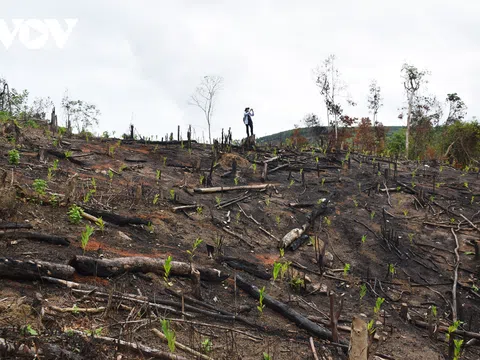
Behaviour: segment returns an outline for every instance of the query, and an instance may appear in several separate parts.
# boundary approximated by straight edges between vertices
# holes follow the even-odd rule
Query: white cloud
[[[254,130],[258,136],[291,128],[307,113],[314,112],[325,118],[324,106],[312,79],[312,70],[331,53],[337,54],[337,64],[353,98],[360,105],[346,109],[351,116],[368,116],[366,101],[369,81],[376,78],[382,88],[385,106],[380,110],[379,119],[387,125],[398,124],[397,111],[404,101],[400,70],[405,61],[432,71],[428,91],[443,100],[448,92],[457,92],[469,106],[469,115],[479,115],[480,107],[474,100],[480,86],[475,80],[479,75],[480,33],[476,25],[480,5],[472,1],[459,6],[449,1],[407,0],[397,3],[373,0],[336,2],[305,0],[294,3],[285,0],[211,1],[85,1],[76,3],[54,0],[40,2],[3,0],[2,18],[79,18],[64,50],[55,49],[27,51],[18,44],[6,52],[0,44],[0,74],[8,79],[13,87],[30,89],[32,97],[50,95],[58,105],[65,89],[74,97],[97,104],[102,112],[100,129],[126,132],[133,112],[135,125],[141,133],[163,135],[168,132],[176,132],[176,126],[192,124],[199,135],[207,127],[201,111],[188,105],[188,98],[205,74],[218,74],[225,78],[224,90],[219,94],[212,132],[217,136],[222,128],[232,127],[235,138],[243,137],[242,110],[246,105],[255,108]]]

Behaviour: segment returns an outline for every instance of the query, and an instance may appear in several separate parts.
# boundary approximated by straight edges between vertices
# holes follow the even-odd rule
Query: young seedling
[[[18,165],[20,160],[20,154],[17,149],[13,149],[8,152],[9,162],[10,165]]]
[[[83,250],[84,255],[85,253],[85,251],[91,236],[94,232],[94,230],[92,226],[86,225],[86,227],[84,231],[82,232],[81,237],[81,246]]]
[[[291,264],[291,262],[287,261],[283,263],[282,262],[282,266],[280,270],[280,278],[283,282],[283,280]]]
[[[285,253],[285,249],[283,248],[281,248],[279,249],[280,257],[283,258]]]
[[[263,315],[263,309],[265,308],[265,304],[264,306],[263,302],[265,294],[265,286],[260,289],[259,290],[259,306],[258,304],[257,308],[261,315],[262,313]]]
[[[367,289],[366,284],[362,284],[360,288],[360,300],[362,300],[365,296],[367,292]]]
[[[349,273],[351,266],[349,263],[347,263],[344,265],[343,272],[344,276],[345,276]]]
[[[174,353],[175,349],[176,339],[176,335],[174,331],[170,328],[170,324],[169,320],[165,319],[164,318],[161,322],[162,327],[162,331],[166,338],[170,352]]]
[[[65,151],[64,154],[65,158],[67,159],[71,157],[73,153],[71,152],[73,151]]]
[[[217,206],[220,206],[221,202],[221,198],[220,196],[216,196],[215,199]]]
[[[209,354],[212,350],[213,346],[212,342],[209,338],[205,338],[201,343],[202,352],[205,354]]]
[[[200,206],[199,205],[196,209],[196,211],[198,215],[202,215],[203,211],[203,208]]]
[[[157,168],[156,173],[156,179],[157,185],[158,183],[161,178],[161,170],[158,170]]]
[[[271,356],[267,353],[265,352],[263,352],[263,360],[272,360]]]
[[[103,233],[105,228],[105,224],[102,217],[99,217],[95,223],[99,228],[102,233]]]
[[[409,212],[407,212],[409,211],[405,209],[404,211],[403,209],[403,213],[405,217],[407,217]]]
[[[288,187],[289,188],[290,188],[294,185],[295,181],[292,179],[291,179],[289,184]]]
[[[396,272],[395,268],[393,264],[389,264],[388,271],[391,277],[393,278]]]
[[[59,160],[57,159],[55,159],[53,163],[52,169],[55,171],[59,170],[58,169]]]
[[[375,216],[375,211],[373,211],[370,213],[370,218],[372,222]]]
[[[256,173],[257,168],[257,164],[255,162],[253,165],[252,163],[252,168],[254,173]]]
[[[163,166],[166,167],[167,157],[163,157]]]
[[[275,282],[278,277],[279,274],[282,267],[282,263],[276,261],[274,262],[273,271],[273,282]]]
[[[81,221],[82,217],[82,215],[81,215],[83,211],[81,208],[76,205],[72,205],[69,210],[68,213],[69,218],[71,223],[76,224],[77,224]]]
[[[27,324],[22,330],[22,332],[24,335],[33,336],[37,336],[39,335],[37,331],[33,328],[31,324]]]
[[[241,215],[240,212],[237,212],[236,217],[235,215],[236,223],[237,224],[239,224]]]
[[[382,305],[385,299],[383,298],[378,297],[376,301],[376,303],[374,309],[374,313],[377,314],[379,313]]]
[[[461,323],[460,320],[458,320],[453,323],[453,324],[448,327],[448,331],[446,335],[447,342],[448,341],[449,341],[451,337],[451,334],[455,332],[459,327]]]
[[[325,182],[325,178],[322,178],[321,183],[321,187],[324,187]]]
[[[475,200],[475,196],[472,196],[470,202],[470,203],[472,206]]]
[[[367,235],[362,235],[361,241],[363,242],[361,243],[365,243],[367,238]]]
[[[41,179],[35,179],[33,183],[33,187],[37,194],[41,195],[45,195],[46,193],[47,182],[45,180]]]
[[[108,174],[110,182],[112,182],[114,176],[114,172],[113,171],[109,169],[108,172]]]
[[[413,243],[413,238],[414,234],[412,233],[411,233],[407,234],[407,235],[411,244]]]
[[[463,339],[454,339],[454,355],[453,360],[458,360],[460,359],[461,349],[462,346],[464,341]]]
[[[265,201],[266,206],[269,207],[270,203],[270,198],[266,198]]]
[[[170,256],[168,256],[164,263],[164,280],[167,285],[169,286],[173,285],[169,282],[169,277],[171,269],[171,265],[172,257]]]
[[[191,250],[187,250],[187,252],[189,255],[190,259],[190,263],[192,262],[195,255],[195,252],[198,247],[203,241],[202,239],[198,238],[194,241],[194,242]]]
[[[234,180],[234,184],[237,186],[239,182],[239,178],[237,177],[235,177]]]
[[[358,207],[358,201],[354,198],[353,197],[354,206],[357,207]]]
[[[331,225],[331,221],[328,217],[324,217],[324,224],[328,227],[332,226]]]
[[[172,201],[175,200],[175,191],[174,189],[170,189],[169,194],[170,192],[170,198]]]
[[[109,146],[109,152],[108,150],[109,156],[113,158],[114,156],[115,150],[115,146]]]
[[[367,325],[367,329],[369,334],[372,335],[376,330],[374,326],[375,322],[372,318],[368,323]]]
[[[159,194],[155,194],[153,201],[153,205],[156,205],[158,201],[160,196]]]
[[[295,276],[290,280],[289,284],[295,292],[300,292],[301,288],[303,288],[305,284],[303,279],[300,278],[296,276]]]
[[[277,215],[275,219],[276,219],[277,227],[279,227],[281,223],[281,219],[280,215]]]

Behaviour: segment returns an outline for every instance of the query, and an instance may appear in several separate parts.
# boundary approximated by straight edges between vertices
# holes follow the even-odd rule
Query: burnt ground
[[[432,305],[436,306],[439,325],[448,326],[452,323],[452,295],[456,244],[451,228],[458,238],[460,262],[456,292],[460,329],[480,334],[479,260],[475,260],[474,244],[480,234],[473,226],[480,226],[480,184],[477,173],[463,171],[446,166],[413,162],[398,163],[397,181],[393,178],[393,166],[378,159],[370,159],[358,154],[350,154],[350,170],[344,154],[325,154],[317,149],[300,150],[259,148],[249,152],[238,149],[220,153],[212,175],[212,186],[232,186],[262,184],[262,161],[278,156],[269,166],[270,170],[282,164],[289,165],[269,175],[266,183],[271,184],[266,190],[237,191],[203,194],[194,192],[200,185],[201,176],[207,177],[214,158],[213,147],[194,143],[191,151],[179,144],[149,144],[108,139],[68,139],[56,148],[40,129],[23,129],[17,145],[20,152],[20,164],[10,166],[8,152],[14,145],[0,137],[0,168],[8,172],[3,192],[8,194],[12,180],[17,194],[14,202],[2,198],[1,222],[31,223],[34,232],[65,237],[71,241],[69,247],[26,239],[16,230],[4,230],[0,244],[2,258],[68,264],[73,257],[84,253],[79,240],[87,224],[96,228],[85,249],[85,256],[105,259],[136,256],[165,259],[169,254],[175,261],[190,262],[188,251],[197,238],[203,239],[193,258],[193,265],[222,270],[231,276],[222,282],[201,281],[202,302],[211,308],[193,303],[193,310],[185,309],[186,322],[170,321],[178,342],[218,359],[262,359],[264,351],[274,359],[313,359],[308,333],[267,306],[261,315],[257,309],[258,301],[236,286],[234,280],[236,274],[303,315],[328,326],[330,290],[344,302],[338,325],[349,326],[354,315],[362,315],[367,322],[374,318],[377,337],[370,349],[370,358],[377,354],[389,359],[447,359],[445,334],[439,333],[431,340],[427,331],[414,325],[415,320],[425,321]],[[17,348],[23,344],[34,350],[33,344],[54,344],[85,359],[138,359],[155,358],[138,351],[100,341],[92,335],[114,338],[168,352],[168,346],[152,332],[152,328],[161,329],[160,319],[182,319],[179,315],[150,305],[112,297],[102,298],[92,292],[82,293],[43,279],[14,279],[7,272],[0,280],[0,338]],[[170,276],[168,286],[160,273],[127,273],[107,278],[74,274],[71,281],[107,294],[136,294],[158,302],[169,300],[177,311],[181,311],[181,299],[171,295],[171,290],[192,298],[193,282],[187,277]],[[117,225],[107,222],[103,231],[86,219],[72,225],[67,213],[72,202],[86,209],[102,210],[145,220],[148,225]],[[328,208],[307,231],[310,238],[295,251],[287,249],[282,259],[277,240],[307,222],[307,217],[319,203],[319,199],[328,199]],[[314,336],[319,359],[345,359],[347,351]],[[322,276],[313,242],[324,243],[333,260]],[[276,262],[293,262],[283,280],[267,280]],[[232,321],[196,311],[239,313],[248,321]],[[237,267],[241,260],[258,265],[255,272],[229,267],[227,258],[236,258]],[[474,344],[462,350],[463,359],[480,359],[480,348]],[[45,196],[36,195],[33,185],[34,179],[44,179],[48,183]],[[230,170],[233,158],[237,163],[237,179],[220,176]],[[240,202],[218,209],[218,203],[249,194]],[[401,303],[408,304],[410,321],[400,318]],[[373,309],[378,296],[385,299],[380,312],[375,315]],[[192,204],[202,208],[173,212],[174,207]],[[58,167],[48,181],[48,169],[57,158]],[[292,279],[305,282],[305,288],[294,289],[291,285]],[[4,359],[22,358],[18,352],[2,353]],[[349,342],[349,331],[339,331],[340,341]],[[216,247],[213,258],[208,257],[206,244]],[[213,346],[208,353],[201,344],[209,338]],[[97,191],[87,200],[84,195],[93,188],[92,178]],[[174,354],[195,358],[177,347]],[[360,300],[361,285],[366,286],[366,295]],[[93,313],[82,313],[76,309],[92,308]],[[68,159],[57,157],[67,151],[72,153]],[[383,171],[392,166],[388,180]],[[76,190],[67,203],[73,184]],[[301,202],[304,207],[290,206]]]

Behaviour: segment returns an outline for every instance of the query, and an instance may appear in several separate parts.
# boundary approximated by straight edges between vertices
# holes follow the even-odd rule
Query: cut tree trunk
[[[305,330],[310,334],[319,338],[327,340],[332,340],[332,332],[309,320],[304,316],[289,307],[285,304],[264,293],[263,302],[266,306],[279,313],[288,319],[292,321],[299,327]],[[256,299],[260,297],[259,289],[255,286],[247,283],[240,275],[236,275],[236,282],[237,286]]]
[[[354,317],[352,322],[351,331],[350,343],[349,348],[349,360],[367,360],[368,356],[368,336],[367,325],[365,321],[358,317]]]
[[[318,217],[326,212],[329,199],[322,202],[321,206],[315,207],[312,211],[307,217],[307,221],[301,228],[297,228],[292,230],[284,236],[280,243],[279,242],[279,247],[285,249],[289,247],[292,243],[303,235],[310,227]]]
[[[261,184],[259,185],[242,185],[231,187],[223,187],[201,188],[196,188],[193,190],[197,193],[207,193],[226,192],[230,191],[247,190],[264,190],[268,188],[272,184]]]
[[[108,212],[101,210],[93,209],[89,208],[84,211],[96,217],[102,217],[103,220],[120,226],[131,225],[149,225],[151,221],[144,219],[133,217],[127,217]]]
[[[25,280],[34,280],[39,279],[43,276],[52,277],[62,279],[72,279],[75,271],[75,269],[68,265],[39,261],[32,261],[34,260],[25,261],[8,258],[0,258],[0,277],[5,278]]]
[[[53,235],[37,233],[33,232],[21,231],[14,231],[10,232],[0,232],[0,238],[4,238],[4,237],[17,239],[22,238],[30,240],[40,241],[56,245],[60,245],[69,246],[70,242],[67,238]]]
[[[83,275],[91,276],[106,277],[117,276],[127,272],[138,273],[136,272],[149,273],[164,274],[164,268],[165,260],[145,257],[131,257],[108,259],[97,259],[85,256],[81,256],[77,255],[70,261],[70,265],[74,267],[77,272]],[[216,282],[221,282],[230,276],[216,269],[209,268],[195,267],[200,272],[202,280]],[[171,266],[170,275],[191,277],[191,265],[187,263],[172,261]]]

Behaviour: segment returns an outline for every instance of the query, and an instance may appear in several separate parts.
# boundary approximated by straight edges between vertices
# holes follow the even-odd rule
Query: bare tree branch
[[[209,140],[212,144],[211,137],[211,120],[214,112],[216,96],[218,92],[222,89],[223,82],[223,78],[220,76],[205,76],[200,84],[196,89],[194,94],[192,94],[188,103],[201,109],[205,116],[208,125],[209,135]]]

